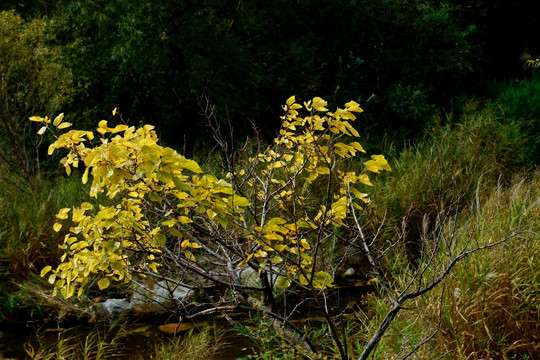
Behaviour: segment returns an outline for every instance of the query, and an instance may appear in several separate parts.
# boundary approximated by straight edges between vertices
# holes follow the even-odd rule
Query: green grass
[[[540,118],[540,80],[537,75],[531,79],[512,80],[512,81],[499,85],[500,89],[497,101],[498,106],[503,109],[507,116],[516,118],[535,119]]]
[[[536,69],[533,78],[517,80],[500,85],[500,92],[497,101],[493,106],[497,108],[502,115],[508,118],[517,119],[523,129],[531,134],[528,140],[529,153],[537,162],[540,161],[540,82],[538,69]]]
[[[531,134],[523,130],[516,120],[503,118],[496,112],[486,108],[478,108],[477,104],[472,102],[467,105],[463,117],[458,121],[450,119],[428,131],[423,140],[398,152],[391,148],[384,151],[391,162],[392,172],[376,178],[375,208],[389,209],[401,214],[411,207],[429,208],[434,200],[441,201],[440,195],[457,186],[460,191],[464,191],[481,176],[484,182],[494,184],[501,177],[507,181],[514,172],[531,166],[532,161],[529,155],[528,140]],[[439,193],[434,193],[434,189],[438,189]],[[433,199],[434,194],[438,199]]]

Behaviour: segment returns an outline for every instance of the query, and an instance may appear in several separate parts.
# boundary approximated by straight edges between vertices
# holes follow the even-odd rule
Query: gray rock
[[[95,315],[102,316],[115,316],[120,314],[131,308],[130,302],[124,299],[108,299],[106,301],[94,304],[90,307],[91,313],[92,311]]]
[[[348,268],[342,275],[343,277],[347,277],[351,276],[355,274],[355,269],[351,267],[352,268]]]

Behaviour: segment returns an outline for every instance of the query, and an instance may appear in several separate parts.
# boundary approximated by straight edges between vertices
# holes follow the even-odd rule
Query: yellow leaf
[[[118,125],[114,128],[113,128],[111,132],[114,133],[125,131],[128,127],[129,126],[125,125],[121,124],[123,125]]]
[[[234,191],[231,184],[222,179],[221,179],[214,184],[214,188],[215,188],[219,191],[226,194],[233,194]]]
[[[288,106],[292,105],[295,101],[295,96],[292,96],[286,100],[286,102],[287,106]]]
[[[345,197],[340,197],[336,202],[332,203],[331,207],[333,211],[336,218],[340,218],[342,219],[346,217],[347,207],[347,198]]]
[[[328,111],[327,107],[326,109],[327,102],[321,98],[319,97],[314,97],[313,100],[312,105],[315,110],[320,111]]]
[[[87,202],[83,202],[81,205],[81,208],[85,210],[91,210],[93,209],[93,205]]]
[[[153,273],[158,273],[157,267],[161,265],[155,262],[153,262],[149,264],[149,267],[155,272]]]
[[[319,174],[330,174],[330,171],[328,167],[326,166],[316,167],[316,172]]]
[[[289,287],[291,285],[292,281],[292,280],[286,277],[282,276],[280,276],[277,281],[275,286],[280,289],[285,289]]]
[[[248,199],[244,198],[245,197],[237,196],[235,195],[233,198],[233,205],[243,207],[250,206],[251,204]]]
[[[67,299],[71,297],[73,294],[75,289],[74,285],[70,284],[72,285],[64,286],[62,287],[60,291],[63,296]]]
[[[212,220],[214,219],[217,214],[216,212],[215,212],[211,209],[207,209],[206,213],[209,219]]]
[[[191,261],[196,262],[196,260],[192,253],[188,251],[184,251],[184,254],[187,259]]]
[[[37,135],[43,135],[43,133],[47,130],[47,126],[42,126],[44,127],[41,127],[37,133]]]
[[[202,170],[198,164],[193,160],[187,159],[183,157],[179,160],[178,161],[178,165],[185,169],[189,170],[196,173],[202,173]]]
[[[162,222],[162,225],[167,226],[170,228],[174,226],[175,224],[176,226],[177,220],[175,219],[168,219],[170,220],[166,220]]]
[[[345,157],[350,157],[349,153],[350,154],[354,155],[354,154],[356,151],[354,147],[353,147],[340,142],[335,144],[335,148],[334,151],[339,155]]]
[[[54,120],[53,123],[54,126],[58,126],[62,121],[64,117],[64,113],[59,114]]]
[[[72,216],[72,220],[75,222],[79,222],[84,218],[84,214],[85,210],[83,209],[74,209]]]
[[[365,174],[362,174],[357,176],[358,181],[359,181],[364,184],[369,186],[373,186],[373,185],[370,181],[369,176]]]
[[[384,170],[391,171],[391,169],[387,161],[384,156],[385,155],[372,155],[372,157]]]
[[[44,277],[52,268],[51,266],[45,266],[42,270],[40,274],[40,277]]]
[[[68,215],[67,215],[71,209],[69,208],[61,208],[57,214],[56,213],[56,218],[60,219],[61,220],[67,219]]]
[[[282,241],[284,237],[274,232],[271,233],[264,236],[264,237],[269,240],[277,240]]]
[[[97,282],[98,286],[100,290],[107,289],[105,288],[109,287],[110,282],[108,278],[103,278]]]
[[[192,223],[193,221],[193,220],[186,216],[180,216],[179,215],[178,220],[180,223],[185,224]]]
[[[361,145],[357,142],[353,142],[348,145],[352,146],[355,149],[361,152],[365,153],[365,151]]]
[[[312,279],[312,283],[315,288],[319,288],[320,289],[333,286],[333,279],[331,275],[323,271],[320,271],[315,273]]]
[[[44,119],[38,116],[33,116],[28,119],[35,122],[44,122]]]
[[[61,227],[62,229],[62,224],[58,223],[55,223],[53,226],[53,230],[56,232],[60,231]]]
[[[277,244],[273,247],[277,250],[276,251],[282,252],[284,250],[290,248],[286,245],[281,244]]]
[[[62,129],[67,128],[73,125],[71,124],[73,123],[65,122],[63,123],[61,123],[58,127],[58,129]]]
[[[354,101],[351,101],[345,104],[345,105],[348,111],[359,112],[363,112],[363,110],[364,109],[360,108],[359,104]]]
[[[89,168],[87,167],[84,172],[82,178],[82,183],[85,184],[87,183],[88,179]]]
[[[264,258],[268,257],[268,253],[267,252],[262,250],[258,250],[254,255],[256,257],[260,258]]]
[[[381,169],[382,171],[383,169],[377,162],[373,160],[368,160],[370,161],[364,162],[365,167],[366,165],[367,170],[376,173],[380,173]]]

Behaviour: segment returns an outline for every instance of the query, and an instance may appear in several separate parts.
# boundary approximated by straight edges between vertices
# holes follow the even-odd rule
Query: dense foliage
[[[199,134],[204,127],[204,121],[194,121],[200,105],[208,100],[217,105],[221,120],[230,115],[236,131],[250,131],[250,119],[268,130],[277,130],[275,105],[290,91],[307,97],[318,93],[340,102],[377,95],[373,104],[379,115],[378,121],[396,124],[403,122],[411,128],[421,127],[433,104],[444,102],[467,86],[479,58],[477,46],[471,41],[474,28],[464,23],[460,15],[461,7],[437,7],[429,2],[405,1],[362,1],[238,2],[235,6],[221,1],[208,0],[203,2],[172,1],[158,6],[154,2],[110,1],[72,1],[60,4],[54,30],[63,46],[77,80],[85,86],[84,98],[77,101],[75,111],[82,105],[96,114],[104,108],[120,107],[129,116],[136,114],[141,121],[159,125],[167,141],[183,142],[182,134]]]
[[[337,104],[354,99],[369,109],[370,126],[387,130],[400,128],[407,137],[425,126],[436,107],[443,106],[449,109],[465,95],[482,91],[481,82],[494,76],[524,74],[519,59],[521,52],[536,55],[535,30],[538,24],[537,5],[519,2],[422,1],[402,0],[383,1],[343,0],[329,2],[316,0],[227,2],[217,0],[195,1],[170,1],[163,5],[148,1],[59,0],[46,2],[28,0],[3,4],[4,8],[14,8],[28,18],[42,17],[69,67],[79,91],[66,111],[79,120],[103,117],[103,109],[120,108],[127,118],[159,126],[162,139],[171,144],[190,145],[207,137],[205,120],[200,115],[200,107],[210,103],[216,105],[216,114],[223,123],[229,117],[237,134],[250,135],[253,121],[272,139],[280,124],[276,120],[281,99],[292,92],[308,98],[320,93]]]

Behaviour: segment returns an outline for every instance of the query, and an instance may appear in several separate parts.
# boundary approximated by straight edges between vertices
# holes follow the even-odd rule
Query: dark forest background
[[[49,46],[57,48],[61,54],[58,59],[70,73],[73,91],[60,109],[80,128],[110,116],[113,108],[118,107],[124,118],[134,125],[146,123],[156,124],[163,140],[170,145],[187,146],[188,151],[197,143],[209,138],[201,107],[209,103],[214,105],[218,121],[232,123],[237,137],[251,134],[253,123],[271,139],[279,125],[280,105],[292,94],[303,100],[319,95],[335,105],[355,99],[367,110],[362,127],[377,132],[396,133],[399,139],[412,137],[430,124],[431,116],[438,108],[448,112],[460,110],[463,100],[471,96],[489,96],[494,81],[529,76],[520,58],[537,55],[539,51],[540,5],[539,1],[467,0],[419,1],[415,0],[275,0],[271,1],[191,0],[155,1],[105,0],[18,0],[2,2],[0,10],[14,10],[26,20],[40,18],[45,20]]]

